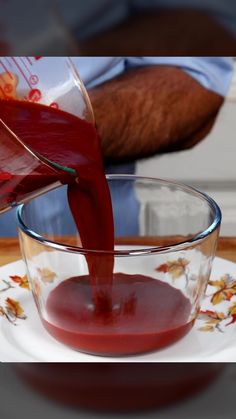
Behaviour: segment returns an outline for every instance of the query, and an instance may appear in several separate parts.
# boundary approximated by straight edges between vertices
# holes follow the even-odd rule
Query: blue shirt
[[[133,14],[141,11],[155,8],[157,11],[164,8],[171,9],[183,8],[199,10],[209,14],[215,18],[224,26],[234,34],[236,33],[236,19],[235,0],[119,0],[69,0],[69,3],[62,0],[57,0],[55,8],[50,6],[50,2],[46,0],[35,1],[32,10],[32,0],[23,0],[19,1],[11,0],[1,2],[0,26],[2,26],[3,35],[12,46],[12,51],[33,51],[37,50],[42,51],[51,51],[56,51],[57,55],[62,55],[68,45],[68,32],[72,32],[78,42],[86,37],[90,37],[115,25],[119,24]],[[65,29],[58,18],[59,13],[68,31]],[[32,19],[32,12],[38,18]]]
[[[226,95],[232,78],[233,70],[233,59],[229,57],[80,57],[76,58],[72,58],[76,66],[87,89],[94,87],[124,72],[128,69],[142,66],[155,65],[165,65],[178,67],[194,78],[207,89],[214,91],[224,96]]]
[[[208,14],[220,22],[227,29],[236,34],[236,13],[234,0],[160,0],[121,0],[117,1],[107,0],[88,0],[79,3],[78,0],[72,0],[74,3],[74,7],[68,8],[63,7],[64,0],[58,0],[61,4],[61,11],[68,26],[78,28],[77,33],[79,38],[85,38],[97,33],[102,30],[107,29],[122,22],[130,16],[135,13],[150,9],[156,9],[157,11],[163,9],[174,9],[183,8],[202,11]]]
[[[225,96],[228,91],[233,72],[233,62],[231,58],[223,57],[79,57],[73,59],[84,83],[88,90],[124,72],[128,69],[142,66],[153,65],[164,65],[177,66],[190,75],[206,88]],[[66,191],[64,186],[50,193],[50,197],[46,195],[41,199],[41,204],[38,216],[44,218],[49,222],[50,219],[53,225],[56,221],[58,216],[64,212],[66,197]],[[126,218],[126,229],[118,232],[122,235],[126,233],[131,235],[138,231],[138,217],[139,205],[131,188],[125,190],[120,189],[116,199],[118,212],[121,216],[125,209],[122,203],[122,194],[129,194],[129,198],[133,203],[133,210],[128,214],[123,214]],[[15,209],[8,212],[8,213],[0,215],[0,236],[16,236],[16,230]],[[134,172],[135,165],[113,167],[107,168],[107,172],[129,173]],[[70,221],[64,217],[64,229],[61,233],[68,234],[72,233],[74,229]],[[55,196],[60,199],[61,204],[55,205]],[[120,206],[118,201],[120,199]]]

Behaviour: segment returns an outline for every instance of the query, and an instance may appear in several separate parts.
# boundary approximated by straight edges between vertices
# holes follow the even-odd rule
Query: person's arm
[[[89,91],[89,95],[93,106],[97,126],[102,142],[102,148],[105,161],[112,162],[129,160],[152,155],[156,153],[188,148],[194,145],[207,135],[213,124],[218,111],[223,102],[223,97],[216,93],[205,88],[189,75],[179,68],[168,66],[149,66],[128,70],[123,74]]]

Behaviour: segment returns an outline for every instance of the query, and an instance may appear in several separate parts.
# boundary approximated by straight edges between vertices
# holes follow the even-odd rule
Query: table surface
[[[0,266],[13,262],[21,258],[18,240],[17,238],[0,238]],[[218,242],[217,251],[216,255],[223,258],[231,261],[236,262],[236,237],[220,237]]]

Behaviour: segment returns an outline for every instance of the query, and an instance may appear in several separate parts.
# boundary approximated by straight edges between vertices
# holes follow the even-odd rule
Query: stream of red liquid
[[[112,207],[108,185],[105,177],[99,140],[93,125],[72,115],[53,108],[26,102],[0,100],[0,117],[21,140],[33,150],[56,163],[75,169],[78,177],[54,170],[38,161],[16,143],[11,134],[0,127],[1,152],[0,161],[0,209],[6,207],[14,202],[19,202],[32,193],[54,183],[68,184],[68,202],[79,233],[83,247],[87,249],[110,251],[114,250],[114,233]],[[163,282],[139,275],[113,274],[113,256],[102,257],[93,254],[86,257],[90,276],[70,278],[58,285],[49,295],[47,303],[48,320],[43,319],[45,326],[50,333],[63,343],[87,352],[106,354],[126,354],[147,351],[172,343],[184,335],[193,326],[188,321],[191,308],[189,300],[179,291]]]

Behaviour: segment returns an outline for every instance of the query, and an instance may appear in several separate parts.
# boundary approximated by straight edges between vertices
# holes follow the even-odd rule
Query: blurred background
[[[174,404],[170,403],[161,408],[155,407],[143,409],[119,412],[117,408],[109,411],[92,409],[93,401],[93,393],[95,389],[91,384],[90,390],[91,400],[91,408],[84,409],[80,406],[75,407],[67,406],[62,403],[43,396],[37,390],[33,390],[28,385],[27,381],[23,380],[21,376],[16,374],[14,365],[1,365],[0,382],[1,387],[0,398],[0,414],[3,419],[11,419],[21,417],[34,417],[34,419],[40,419],[43,417],[50,417],[51,419],[100,418],[135,418],[180,419],[211,419],[231,419],[235,418],[235,396],[236,368],[234,364],[229,364],[223,370],[220,376],[202,391],[195,394]],[[187,368],[191,370],[193,364],[185,364]],[[139,383],[143,377],[141,373]],[[205,364],[206,369],[208,368],[209,364]],[[169,382],[170,390],[171,392],[171,382]],[[200,364],[200,368],[205,365],[204,364]],[[37,369],[40,370],[39,363]],[[66,376],[66,369],[64,373]]]
[[[0,0],[1,9],[0,24],[0,51],[2,55],[33,55],[37,54],[46,55],[67,55],[71,54],[80,55],[178,55],[236,55],[236,9],[234,0],[118,0],[67,0],[41,0],[33,3],[29,0]]]

